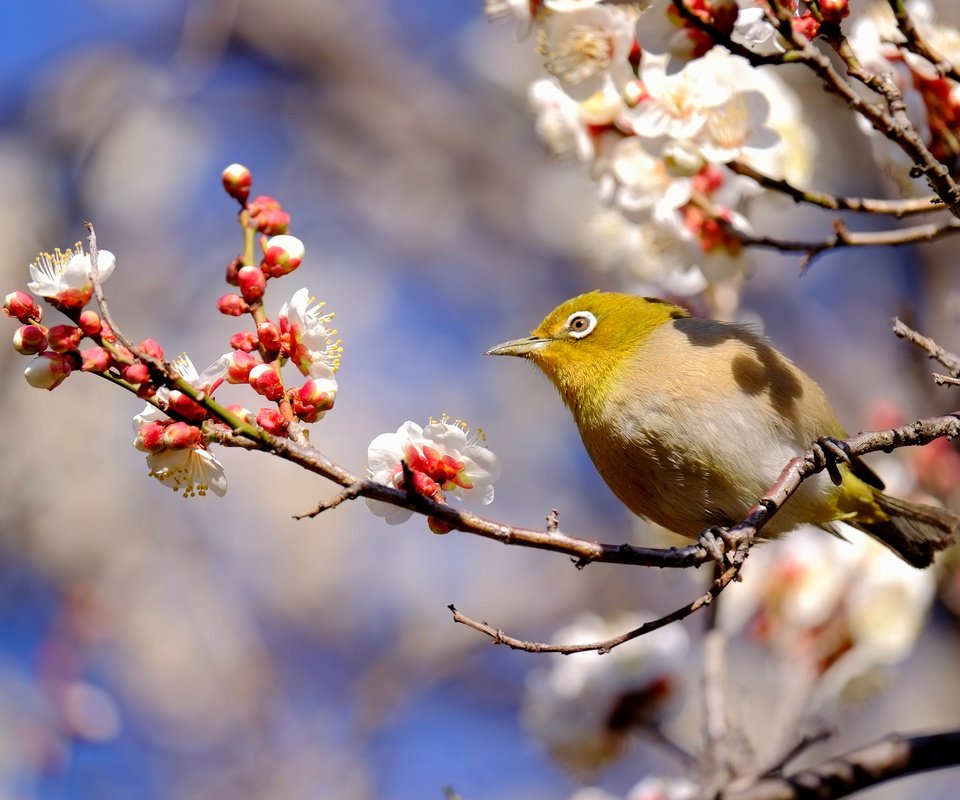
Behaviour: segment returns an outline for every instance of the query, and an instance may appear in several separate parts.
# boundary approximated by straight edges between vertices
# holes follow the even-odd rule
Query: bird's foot
[[[703,530],[698,537],[698,543],[716,563],[722,570],[727,566],[726,561],[727,554],[733,552],[736,547],[736,542],[729,536],[727,528],[715,526]]]
[[[842,482],[842,477],[838,466],[841,462],[850,466],[851,460],[848,444],[831,436],[825,436],[819,438],[811,447],[814,457],[814,464],[818,467],[825,467],[833,483],[839,486]]]

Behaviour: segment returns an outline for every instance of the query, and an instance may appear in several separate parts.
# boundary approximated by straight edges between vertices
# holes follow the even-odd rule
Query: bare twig
[[[925,351],[930,359],[936,360],[951,372],[955,376],[960,376],[960,356],[946,350],[938,344],[931,338],[926,336],[911,328],[898,318],[894,318],[893,331],[896,336],[911,342]]]
[[[731,742],[725,698],[725,661],[726,635],[720,628],[713,628],[706,633],[703,644],[703,733],[706,765],[715,789],[724,785],[736,774],[736,766],[733,762],[730,746]]]
[[[816,733],[805,735],[794,745],[787,750],[774,764],[764,771],[761,777],[772,777],[781,775],[786,766],[812,747],[834,736],[834,731],[830,729],[825,729]]]
[[[710,214],[713,219],[746,246],[770,248],[783,252],[798,252],[804,254],[803,269],[807,268],[813,260],[828,251],[842,248],[856,247],[900,246],[922,242],[929,242],[960,231],[960,218],[951,218],[940,224],[932,223],[881,231],[849,231],[841,218],[833,221],[834,235],[820,241],[788,240],[770,236],[747,233],[738,229],[722,217],[717,208],[702,197],[694,197],[693,201]]]
[[[898,27],[906,40],[903,46],[912,52],[924,58],[932,64],[941,75],[955,81],[960,82],[960,75],[952,63],[932,48],[922,37],[910,17],[902,0],[887,0],[895,15]]]
[[[960,385],[960,378],[945,375],[938,373],[932,373],[935,382],[937,386],[949,385],[953,386]]]
[[[124,335],[117,327],[112,317],[102,286],[99,273],[99,266],[98,262],[99,254],[95,229],[91,222],[85,222],[84,224],[89,233],[88,240],[89,255],[91,260],[91,281],[102,317],[118,340],[126,348],[139,357],[138,349]]]
[[[772,177],[761,172],[746,162],[740,161],[733,161],[726,164],[733,172],[753,180],[765,188],[785,194],[798,203],[804,203],[835,211],[845,210],[854,212],[893,216],[899,218],[912,215],[942,211],[944,207],[941,199],[935,195],[919,198],[910,198],[895,200],[838,196],[807,190],[793,185],[789,181]]]
[[[722,800],[836,800],[871,786],[901,777],[960,764],[960,729],[943,733],[906,737],[894,734],[875,743],[784,777],[762,779],[749,788],[723,792]]]
[[[299,520],[316,517],[323,512],[335,508],[345,501],[355,499],[359,496],[363,486],[362,481],[358,481],[346,487],[336,495],[328,500],[320,503],[316,507],[309,511],[293,515],[294,519]]]

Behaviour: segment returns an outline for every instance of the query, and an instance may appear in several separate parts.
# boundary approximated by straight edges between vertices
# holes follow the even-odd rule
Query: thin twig
[[[960,378],[945,375],[938,373],[932,373],[936,385],[940,386],[949,385],[953,386],[960,385]]]
[[[85,222],[84,224],[89,233],[88,240],[89,255],[91,260],[91,281],[100,311],[103,319],[107,324],[120,343],[136,356],[140,357],[138,350],[117,327],[112,317],[102,286],[99,274],[99,266],[98,262],[99,254],[95,229],[91,222]]]
[[[761,172],[746,162],[735,160],[726,164],[733,172],[751,179],[765,188],[785,194],[798,203],[804,203],[835,211],[845,210],[854,212],[893,216],[899,218],[912,215],[943,211],[944,207],[941,199],[935,195],[919,198],[910,198],[894,200],[837,196],[800,188],[783,179],[774,178]]]
[[[960,82],[960,75],[951,62],[933,49],[922,37],[910,17],[902,0],[887,0],[895,15],[898,27],[906,40],[903,46],[912,52],[924,58],[932,64],[942,76],[947,77],[956,82]]]
[[[735,773],[735,766],[732,762],[730,750],[731,739],[728,728],[728,719],[725,700],[725,659],[726,637],[724,631],[715,627],[706,633],[703,644],[703,729],[707,767],[715,788],[724,786]]]
[[[333,497],[319,504],[314,508],[309,511],[293,515],[294,519],[299,520],[316,517],[323,512],[335,508],[345,501],[355,499],[359,496],[363,486],[362,481],[358,481],[346,487]]]
[[[925,351],[930,359],[936,360],[956,376],[960,376],[960,356],[946,350],[938,344],[931,338],[924,335],[913,329],[898,318],[894,318],[893,331],[896,336],[911,342]]]
[[[777,761],[762,773],[762,777],[772,777],[779,776],[790,763],[812,747],[832,737],[836,731],[830,729],[825,729],[812,734],[806,734],[794,745],[787,750]]]
[[[813,260],[828,251],[848,247],[900,246],[922,242],[929,242],[960,231],[960,219],[952,218],[941,224],[932,223],[885,231],[849,231],[841,220],[834,220],[834,236],[821,241],[808,241],[786,240],[768,236],[749,234],[739,230],[717,216],[716,220],[722,224],[746,246],[771,248],[784,252],[799,252],[805,254],[804,268]]]

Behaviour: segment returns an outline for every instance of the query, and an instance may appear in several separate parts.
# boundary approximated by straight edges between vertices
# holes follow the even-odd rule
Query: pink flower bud
[[[47,345],[47,337],[45,329],[41,326],[32,324],[27,324],[20,327],[15,333],[13,339],[13,345],[15,350],[22,355],[35,355],[45,350]]]
[[[238,286],[237,274],[239,270],[243,265],[242,259],[238,257],[228,264],[226,270],[225,279],[227,283],[234,286]]]
[[[308,379],[299,389],[292,393],[291,401],[294,412],[303,422],[312,423],[322,418],[326,411],[332,409],[335,401],[337,388],[335,381],[327,379]]]
[[[137,362],[133,364],[122,367],[120,372],[123,379],[132,384],[141,384],[149,382],[149,369],[145,364]]]
[[[272,401],[279,401],[283,396],[284,392],[282,382],[278,373],[272,364],[261,363],[253,367],[249,373],[248,384],[258,393]]]
[[[237,273],[238,283],[242,297],[249,305],[260,301],[264,294],[266,283],[266,277],[263,271],[259,266],[245,265]]]
[[[134,445],[137,449],[146,452],[157,452],[164,449],[163,436],[165,430],[169,423],[166,421],[152,421],[141,425],[137,433]]]
[[[65,353],[77,349],[83,335],[80,329],[72,325],[57,325],[50,328],[47,334],[50,349],[59,353]]]
[[[199,428],[182,421],[177,421],[167,426],[162,435],[162,442],[165,447],[172,449],[184,449],[196,447],[203,441],[203,435]]]
[[[286,233],[291,216],[283,210],[279,202],[270,196],[258,196],[252,201],[247,206],[252,221],[261,233],[269,236]]]
[[[223,170],[221,178],[224,188],[228,195],[239,201],[241,204],[245,203],[249,195],[252,182],[252,175],[249,169],[245,166],[238,163],[232,163]]]
[[[101,329],[100,336],[103,341],[113,344],[117,342],[116,336],[110,327],[106,322],[101,322]]]
[[[259,341],[255,333],[250,331],[241,331],[232,335],[230,339],[230,346],[237,350],[241,350],[245,352],[250,352],[258,348]]]
[[[257,335],[259,343],[262,346],[265,353],[270,354],[279,353],[282,344],[280,328],[273,322],[268,320],[268,321],[261,323],[257,326]]]
[[[816,37],[819,32],[820,22],[814,18],[810,11],[805,11],[798,17],[792,18],[792,27],[795,32],[812,41]]]
[[[170,409],[180,416],[191,421],[202,421],[207,415],[206,410],[200,405],[185,394],[175,389],[170,391],[168,398],[168,404]]]
[[[276,278],[288,274],[293,271],[300,265],[305,253],[305,249],[301,240],[291,235],[278,235],[271,238],[263,245],[264,257],[261,267],[268,276]]]
[[[113,364],[113,360],[109,352],[100,346],[95,346],[81,351],[82,363],[81,371],[100,373],[104,372],[110,368]]]
[[[102,329],[100,317],[94,310],[86,310],[81,313],[78,320],[78,324],[83,333],[89,336],[96,336],[100,334]]]
[[[259,426],[268,432],[276,436],[287,436],[287,424],[278,410],[269,408],[261,408],[256,417],[256,421]]]
[[[230,355],[225,375],[227,382],[233,384],[238,384],[247,383],[251,369],[259,363],[259,360],[243,350],[234,350]]]
[[[154,340],[148,338],[141,342],[138,348],[144,355],[162,361],[164,356],[162,347]]]
[[[21,290],[17,290],[6,295],[2,307],[4,315],[18,319],[23,324],[40,321],[42,317],[42,310],[35,302],[32,296]]]
[[[820,5],[821,14],[825,23],[839,24],[842,20],[848,16],[850,12],[848,0],[821,0]]]
[[[240,295],[234,294],[226,294],[218,299],[218,310],[223,314],[231,316],[239,316],[245,313],[249,312],[250,308],[246,301]]]
[[[69,360],[61,354],[49,350],[41,353],[28,364],[24,371],[25,378],[30,385],[36,388],[52,390],[62,383],[70,373],[72,368]]]

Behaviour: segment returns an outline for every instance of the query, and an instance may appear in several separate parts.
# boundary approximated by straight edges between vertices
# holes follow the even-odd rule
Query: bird
[[[547,315],[529,337],[508,341],[488,349],[486,355],[519,357],[535,364],[550,380],[573,415],[587,453],[609,488],[632,512],[682,536],[702,541],[702,532],[723,529],[741,521],[774,484],[786,464],[819,441],[837,443],[847,436],[822,388],[750,326],[691,316],[686,309],[657,298],[596,290],[567,300]],[[843,537],[838,521],[871,535],[915,568],[926,567],[955,540],[960,518],[947,509],[885,495],[883,482],[860,458],[840,452],[829,468],[839,485],[822,472],[809,477],[760,531],[763,538],[775,538],[804,523]]]

